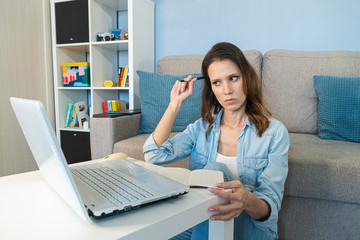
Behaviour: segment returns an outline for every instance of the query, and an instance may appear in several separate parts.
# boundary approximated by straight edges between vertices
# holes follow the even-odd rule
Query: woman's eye
[[[229,78],[231,79],[229,80],[232,80],[233,81],[238,79],[238,76],[233,76]]]
[[[218,81],[214,81],[212,84],[217,86],[218,85],[221,83]]]

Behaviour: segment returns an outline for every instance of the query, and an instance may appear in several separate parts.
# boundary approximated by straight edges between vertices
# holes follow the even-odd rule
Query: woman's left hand
[[[219,213],[210,217],[211,220],[219,220],[228,221],[237,217],[246,209],[246,205],[251,194],[248,190],[246,190],[242,183],[238,180],[234,181],[226,182],[216,184],[217,187],[225,189],[232,189],[232,191],[224,191],[219,189],[213,188],[208,188],[209,191],[218,196],[222,198],[227,199],[230,201],[228,204],[221,205],[217,205],[209,207],[208,211],[213,212],[219,212]]]

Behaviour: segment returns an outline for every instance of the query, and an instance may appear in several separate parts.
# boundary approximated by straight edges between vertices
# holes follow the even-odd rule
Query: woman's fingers
[[[196,78],[190,75],[183,80],[179,81],[176,82],[177,86],[177,93],[178,95],[186,91],[187,90],[189,90],[190,93],[192,93],[194,83],[196,80]]]
[[[193,88],[196,80],[196,78],[191,79],[188,83],[188,89],[190,94],[194,93],[193,92]]]
[[[210,218],[210,220],[215,220],[220,221],[218,220],[224,221],[228,221],[237,217],[241,214],[242,211],[238,210],[239,211],[234,211],[212,215]]]
[[[239,188],[243,187],[243,185],[240,180],[236,180],[234,181],[224,182],[216,184],[217,187],[227,189],[235,188]]]
[[[208,192],[209,191],[215,195],[225,199],[227,199],[231,200],[230,198],[232,193],[228,191],[223,191],[219,189],[213,188],[208,188]]]
[[[217,212],[217,214],[211,216],[210,219],[213,220],[220,220],[227,221],[239,216],[243,210],[243,209],[240,208],[231,203],[228,204],[211,206],[208,210],[211,212]]]
[[[185,90],[188,84],[188,82],[186,81],[182,82],[181,81],[179,85],[181,86],[179,86],[180,90],[180,93],[183,93]]]
[[[173,86],[173,87],[171,91],[171,96],[174,96],[179,94],[178,90],[180,82],[178,81],[177,80]]]

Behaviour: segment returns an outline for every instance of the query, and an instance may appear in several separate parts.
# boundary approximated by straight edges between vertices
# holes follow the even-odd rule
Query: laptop
[[[99,161],[90,161],[69,166],[68,165],[51,125],[42,103],[39,101],[10,97],[10,101],[23,132],[34,157],[41,173],[44,178],[51,186],[83,220],[90,223],[95,219],[99,219],[134,209],[147,204],[162,200],[179,196],[189,192],[189,187],[131,162],[125,159],[118,159],[101,162]]]

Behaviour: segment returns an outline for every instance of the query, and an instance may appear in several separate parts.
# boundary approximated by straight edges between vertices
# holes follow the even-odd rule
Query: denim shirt
[[[237,149],[236,164],[239,177],[246,189],[254,193],[258,198],[266,201],[270,207],[271,211],[269,218],[264,221],[259,221],[249,218],[258,230],[270,232],[273,238],[277,238],[277,229],[278,213],[280,209],[284,191],[284,185],[288,171],[288,160],[289,138],[286,127],[278,120],[270,118],[270,124],[268,128],[261,137],[257,137],[255,125],[247,118],[242,131],[237,141]],[[156,164],[161,164],[175,162],[190,156],[189,165],[190,170],[201,169],[209,162],[215,161],[217,152],[220,133],[220,122],[223,112],[223,108],[218,114],[214,116],[214,121],[208,133],[208,138],[206,139],[205,133],[209,124],[202,119],[197,120],[195,123],[191,124],[182,132],[178,134],[171,139],[167,139],[161,146],[157,146],[152,135],[147,139],[143,147],[146,161]]]

